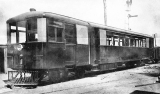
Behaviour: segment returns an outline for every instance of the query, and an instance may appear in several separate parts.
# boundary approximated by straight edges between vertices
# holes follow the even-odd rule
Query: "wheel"
[[[142,62],[141,61],[137,61],[136,63],[136,67],[140,67]]]
[[[126,68],[132,68],[136,65],[133,64],[136,64],[132,61],[133,62],[127,62],[126,64]]]
[[[38,83],[42,83],[40,82],[48,75],[47,71],[40,71],[38,72],[38,76],[39,80],[38,78]]]
[[[50,82],[54,83],[59,82],[60,78],[60,74],[59,70],[49,70],[48,74],[49,80]]]
[[[80,78],[84,77],[85,71],[86,70],[79,69],[75,71],[77,72],[75,73],[77,78]]]
[[[68,70],[65,68],[60,68],[62,69],[50,70],[48,76],[49,74],[49,80],[54,83],[67,80],[68,76]]]
[[[60,81],[66,81],[68,77],[69,72],[68,71],[66,68],[61,69],[59,70],[60,76]]]
[[[130,65],[128,61],[125,65],[126,65],[126,68],[130,68]]]

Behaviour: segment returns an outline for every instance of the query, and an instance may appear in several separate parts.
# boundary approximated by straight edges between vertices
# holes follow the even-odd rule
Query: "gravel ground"
[[[39,86],[36,88],[31,89],[21,88],[20,87],[10,90],[11,91],[0,92],[0,93],[9,94],[160,94],[160,83],[156,83],[157,77],[160,73],[160,64],[150,64],[152,65],[148,65],[141,67],[120,71],[107,73],[86,77],[85,78],[68,81],[55,84],[52,84],[43,86]]]

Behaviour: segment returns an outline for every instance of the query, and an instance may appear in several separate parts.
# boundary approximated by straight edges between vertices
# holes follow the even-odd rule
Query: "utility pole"
[[[131,29],[129,25],[131,24],[129,24],[130,22],[129,23],[130,18],[134,17],[138,17],[138,15],[132,15],[130,14],[132,2],[132,0],[126,0],[127,10],[126,8],[127,16],[128,20],[127,18],[128,22],[127,23],[128,27],[127,25],[128,28],[127,28],[129,32]]]
[[[128,32],[130,30],[129,23],[130,14],[129,14],[131,10],[132,0],[126,0],[127,9],[126,9],[128,20],[127,18],[128,22],[127,21],[128,24]]]
[[[128,14],[128,30],[130,30],[129,23],[129,19],[132,17],[138,17],[138,15],[132,15]]]
[[[106,0],[103,0],[104,6],[104,22],[106,26],[107,24],[107,17],[106,4]]]

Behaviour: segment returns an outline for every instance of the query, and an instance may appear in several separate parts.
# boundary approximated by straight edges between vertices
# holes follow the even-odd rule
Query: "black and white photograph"
[[[160,94],[160,0],[0,0],[0,94]]]

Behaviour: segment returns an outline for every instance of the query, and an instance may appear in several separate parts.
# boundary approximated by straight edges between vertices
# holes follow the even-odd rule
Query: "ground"
[[[101,74],[97,74],[89,76],[87,76],[81,79],[77,79],[59,83],[41,86],[35,87],[37,88],[28,89],[20,87],[17,87],[13,89],[11,89],[4,87],[0,88],[0,93],[7,94],[160,94],[160,83],[156,83],[157,77],[159,74],[160,76],[160,63],[158,64],[151,64],[140,67],[124,70],[113,72],[109,72]]]

